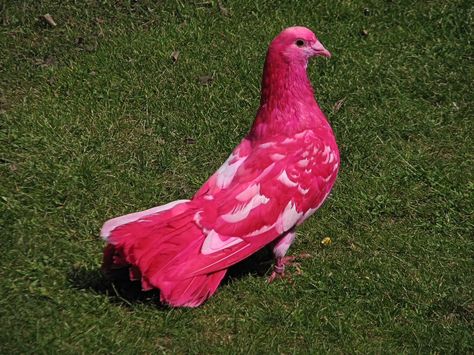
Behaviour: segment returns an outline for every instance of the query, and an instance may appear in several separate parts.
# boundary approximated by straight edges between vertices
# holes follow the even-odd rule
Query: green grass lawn
[[[2,26],[0,34],[0,206],[2,256],[0,260],[0,353],[373,353],[474,353],[473,124],[473,7],[470,1],[221,1],[44,1],[8,0],[0,4]],[[106,282],[99,273],[103,244],[97,233],[105,219],[183,198],[189,198],[220,164],[249,129],[259,103],[260,78],[267,45],[282,28],[297,24],[313,28],[333,58],[313,60],[308,69],[318,100],[332,124],[341,149],[342,164],[338,182],[325,206],[304,224],[290,253],[309,252],[313,257],[301,261],[302,274],[268,285],[266,281],[270,263],[257,263],[227,280],[205,305],[197,309],[171,309],[158,305],[156,293],[141,293],[132,285]],[[54,28],[37,17],[50,13],[57,24]],[[324,236],[334,241],[328,248],[321,245]],[[176,64],[170,57],[173,51],[180,51]]]

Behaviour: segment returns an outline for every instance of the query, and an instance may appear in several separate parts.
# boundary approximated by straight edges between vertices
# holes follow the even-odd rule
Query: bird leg
[[[293,242],[295,238],[296,234],[294,228],[280,237],[276,242],[273,248],[273,252],[276,261],[274,267],[273,271],[268,280],[269,283],[273,282],[276,279],[285,277],[285,266],[292,266],[296,267],[298,275],[301,271],[299,263],[293,261],[297,258],[297,256],[285,256],[289,248]],[[309,257],[309,254],[303,254],[299,257]]]

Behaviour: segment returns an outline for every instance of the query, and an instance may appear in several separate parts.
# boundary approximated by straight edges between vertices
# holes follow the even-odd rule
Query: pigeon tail
[[[105,223],[101,235],[108,243],[104,251],[102,270],[107,275],[113,275],[115,271],[128,268],[130,281],[141,280],[142,290],[160,289],[160,297],[162,302],[174,306],[197,307],[214,294],[219,284],[225,275],[227,269],[214,271],[206,274],[192,275],[182,273],[179,266],[181,261],[191,259],[200,253],[202,243],[205,237],[202,231],[196,224],[194,220],[196,209],[188,200],[182,200],[148,210],[112,219]]]

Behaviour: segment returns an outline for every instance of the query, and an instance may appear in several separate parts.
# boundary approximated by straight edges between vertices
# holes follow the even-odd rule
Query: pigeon
[[[159,289],[161,302],[172,307],[198,307],[214,294],[229,268],[268,245],[272,247],[275,263],[269,282],[284,275],[285,267],[293,259],[285,255],[295,238],[295,230],[322,205],[334,185],[340,165],[340,156],[333,131],[317,102],[306,70],[309,59],[318,56],[331,57],[329,53],[309,28],[297,26],[285,29],[272,40],[267,51],[262,80],[260,106],[250,130],[224,163],[202,186],[191,199],[179,200],[143,211],[129,214],[108,220],[101,229],[101,236],[107,243],[104,252],[102,269],[107,275],[118,269],[127,268],[130,280],[140,281],[143,290]]]

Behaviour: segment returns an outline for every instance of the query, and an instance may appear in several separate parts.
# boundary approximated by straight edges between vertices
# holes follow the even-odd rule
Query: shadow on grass
[[[142,291],[140,282],[136,281],[130,281],[128,277],[128,268],[126,268],[115,271],[111,277],[105,276],[100,269],[90,270],[91,269],[72,267],[68,275],[68,279],[72,287],[81,290],[85,290],[94,293],[103,294],[109,297],[111,302],[124,306],[131,306],[138,303],[150,304],[162,308],[166,308],[160,301],[160,295],[159,290]]]
[[[117,270],[109,277],[104,275],[100,269],[91,270],[81,267],[72,267],[68,275],[69,282],[73,288],[106,295],[110,298],[112,302],[125,306],[131,306],[138,303],[149,304],[165,310],[170,308],[160,302],[160,290],[142,291],[140,282],[129,280],[128,268]],[[236,280],[250,276],[258,276],[263,277],[269,270],[272,264],[272,254],[269,248],[263,248],[263,249],[230,268],[220,285],[226,285],[231,283]]]
[[[228,269],[228,271],[224,279],[221,283],[221,285],[225,285],[230,283],[234,280],[237,280],[249,276],[258,276],[262,277],[267,274],[270,268],[273,264],[273,255],[270,247],[264,247],[264,248],[238,263]]]

